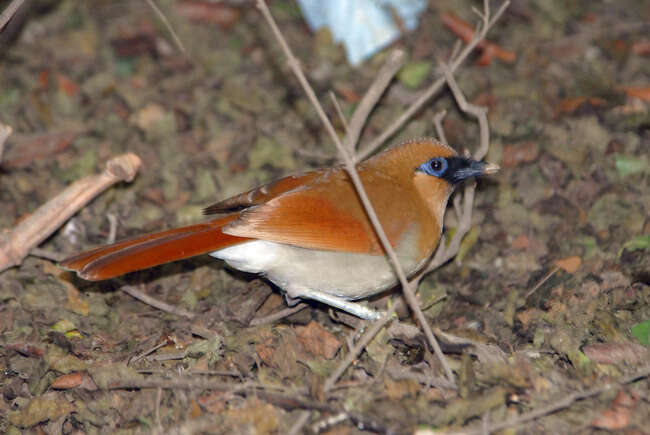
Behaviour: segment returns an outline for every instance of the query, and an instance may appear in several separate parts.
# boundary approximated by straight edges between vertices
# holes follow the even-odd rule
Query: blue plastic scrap
[[[298,0],[304,16],[310,28],[314,30],[327,26],[336,42],[342,42],[346,50],[348,61],[353,65],[357,65],[384,47],[396,40],[400,35],[400,29],[396,21],[396,14],[399,18],[402,26],[408,30],[413,30],[417,27],[419,15],[426,9],[427,0]]]

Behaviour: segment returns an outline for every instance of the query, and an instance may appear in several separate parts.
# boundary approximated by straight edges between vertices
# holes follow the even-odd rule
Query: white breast
[[[302,293],[304,289],[311,289],[349,300],[360,299],[380,292],[394,285],[396,280],[393,270],[384,256],[309,249],[267,241],[255,240],[212,252],[210,255],[224,260],[234,268],[251,273],[261,273],[293,297]],[[399,244],[405,248],[397,251],[399,260],[408,275],[417,269],[425,259],[418,263],[415,259],[417,255],[416,250],[417,243],[406,243]],[[413,231],[406,231],[406,238],[415,236]]]

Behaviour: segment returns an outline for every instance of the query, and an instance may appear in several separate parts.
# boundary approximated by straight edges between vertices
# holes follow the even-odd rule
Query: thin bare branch
[[[4,10],[0,15],[0,32],[4,27],[15,14],[24,2],[24,0],[13,0]]]
[[[442,110],[434,115],[433,120],[434,125],[438,139],[442,144],[449,145],[442,125],[442,119],[446,116],[447,112],[446,110]]]
[[[399,129],[434,95],[442,88],[446,81],[444,77],[440,77],[407,109],[388,127],[376,138],[360,150],[357,157],[360,159],[364,159],[379,147]],[[469,43],[464,48],[450,63],[450,70],[453,73],[474,49],[484,38],[490,28],[496,23],[510,3],[510,0],[505,0],[497,11],[489,20],[487,26],[482,26],[480,32],[475,32],[475,38]]]
[[[121,290],[138,300],[146,304],[156,308],[162,311],[191,319],[195,317],[195,314],[182,308],[173,306],[150,296],[143,292],[131,286],[122,286]]]
[[[450,382],[454,382],[453,373],[445,360],[442,352],[419,306],[414,291],[410,286],[397,257],[385,233],[373,207],[366,193],[361,180],[356,170],[354,157],[347,148],[343,145],[318,100],[312,88],[309,84],[300,66],[274,20],[267,6],[263,0],[258,0],[257,4],[270,26],[288,59],[288,63],[317,112],[321,120],[338,150],[344,162],[344,166],[357,192],[365,210],[399,280],[405,298],[421,325],[426,337],[441,363]]]
[[[344,141],[346,148],[353,151],[356,148],[358,140],[365,125],[368,117],[376,105],[379,99],[383,94],[395,75],[403,65],[405,61],[405,54],[402,50],[396,49],[391,52],[388,59],[378,73],[375,79],[365,94],[355,111],[350,122],[350,127]]]
[[[86,177],[75,182],[58,195],[43,205],[19,224],[6,236],[0,237],[0,271],[19,264],[31,250],[47,238],[72,216],[100,193],[117,182],[124,181],[130,181],[134,178],[141,163],[139,157],[131,153],[127,153],[110,160],[107,164],[106,168],[101,174]]]
[[[489,126],[487,116],[487,108],[475,105],[469,103],[460,89],[448,65],[441,63],[440,68],[455,99],[461,110],[476,117],[479,123],[480,133],[479,146],[472,157],[477,160],[482,160],[487,153],[489,146]]]
[[[336,96],[333,91],[329,90],[328,94],[334,106],[338,116],[345,129],[347,134],[349,129],[349,125],[347,119],[346,119],[338,100]]]
[[[29,255],[32,256],[46,259],[54,262],[58,262],[63,261],[66,257],[66,255],[62,253],[45,250],[45,249],[34,248],[30,250]]]
[[[273,323],[279,320],[292,315],[308,307],[308,304],[304,303],[300,303],[292,307],[289,307],[263,317],[255,318],[250,321],[250,326],[257,326],[266,324]]]
[[[488,425],[487,428],[480,427],[475,429],[465,430],[457,432],[446,432],[449,434],[477,435],[495,432],[511,427],[523,424],[554,413],[561,410],[569,407],[575,402],[599,395],[610,390],[636,381],[650,376],[650,365],[646,365],[630,375],[624,377],[615,382],[608,382],[602,385],[586,390],[565,395],[557,400],[545,406],[540,407],[511,419],[497,423]]]
[[[12,127],[8,125],[1,123],[0,124],[0,163],[2,162],[2,158],[4,151],[4,146],[7,139],[11,134],[13,131]]]
[[[184,46],[182,42],[173,28],[165,15],[158,7],[154,1],[155,0],[146,0],[146,1],[166,27],[170,33],[174,42],[177,46],[179,50],[187,56],[188,53]]]

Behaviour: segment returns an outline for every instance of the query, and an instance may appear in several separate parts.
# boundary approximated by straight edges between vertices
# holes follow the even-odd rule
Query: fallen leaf
[[[562,259],[556,260],[553,264],[566,272],[572,274],[576,272],[579,268],[582,262],[581,258],[577,256],[573,256]]]
[[[79,85],[64,75],[59,73],[57,76],[57,80],[59,89],[64,92],[67,96],[72,97],[78,94],[80,87]]]
[[[131,117],[132,122],[136,124],[141,130],[146,131],[150,129],[153,124],[159,122],[163,120],[165,116],[165,111],[162,106],[154,103],[149,103],[141,109],[134,113]]]
[[[636,98],[640,99],[644,101],[650,101],[650,87],[627,87],[622,89],[628,97]]]
[[[53,381],[50,388],[59,389],[69,389],[78,387],[82,382],[82,374],[83,373],[79,372],[72,373],[60,376]]]
[[[501,163],[503,167],[514,167],[524,163],[529,163],[535,161],[539,154],[539,149],[536,143],[531,141],[513,145],[504,146],[503,152],[503,156]]]
[[[645,346],[650,346],[650,320],[646,320],[635,325],[631,329],[632,334],[639,342]]]
[[[185,0],[174,4],[174,10],[177,14],[186,18],[190,21],[207,24],[215,24],[221,28],[226,29],[233,25],[241,16],[240,10],[223,2],[200,1],[192,0]]]
[[[495,57],[502,61],[509,63],[515,62],[516,54],[484,39],[476,45],[483,50],[482,56],[477,61],[478,65],[486,66],[490,64],[491,60]],[[465,42],[470,42],[474,37],[474,30],[472,26],[451,12],[443,12],[440,17],[444,25]]]
[[[395,381],[389,378],[391,377],[386,377],[384,382],[385,386],[385,393],[388,398],[392,400],[400,400],[408,396],[415,397],[420,390],[421,389],[419,383],[414,380],[408,379]]]
[[[630,422],[630,418],[632,414],[632,409],[616,406],[612,408],[605,410],[598,416],[592,420],[591,425],[597,428],[611,430],[619,430],[628,426]]]
[[[89,304],[87,300],[81,296],[81,294],[77,288],[69,282],[63,280],[59,281],[62,282],[66,288],[66,290],[68,301],[65,308],[75,313],[83,316],[87,316],[89,312]]]
[[[296,327],[297,340],[301,343],[305,350],[315,356],[320,356],[329,359],[333,358],[336,354],[342,343],[331,333],[318,323],[312,320],[307,326],[302,326]]]
[[[248,423],[254,426],[254,433],[259,434],[267,434],[276,433],[279,426],[279,419],[275,409],[271,404],[262,402],[259,398],[250,398],[242,407],[235,409],[231,409],[226,412],[227,420],[233,420],[240,423]]]
[[[52,392],[39,396],[32,399],[26,407],[18,411],[9,413],[9,421],[14,425],[24,428],[33,426],[39,423],[51,420],[55,420],[76,410],[74,405],[65,400],[61,393]]]
[[[14,134],[12,137],[13,146],[5,152],[1,165],[6,168],[22,168],[31,165],[35,161],[58,153],[66,149],[76,138],[83,131],[79,130],[66,130],[64,131],[33,135],[24,135]]]
[[[647,40],[643,40],[633,43],[631,46],[631,51],[636,54],[639,55],[650,55],[650,40],[645,39]]]
[[[589,97],[582,96],[576,97],[566,98],[560,101],[555,108],[553,117],[556,118],[563,114],[570,114],[576,111],[584,105],[588,105],[594,107],[604,107],[607,105],[607,101],[601,98],[595,97]]]
[[[36,358],[42,357],[45,353],[43,349],[33,344],[24,342],[15,342],[17,343],[7,344],[6,349],[13,350],[24,356]]]
[[[583,353],[592,361],[602,364],[614,364],[623,363],[634,364],[647,359],[650,355],[650,351],[644,346],[634,343],[598,343],[582,347]]]

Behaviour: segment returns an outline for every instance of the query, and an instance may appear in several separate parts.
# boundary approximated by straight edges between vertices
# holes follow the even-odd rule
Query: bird
[[[283,291],[290,306],[304,299],[317,301],[364,319],[378,319],[382,313],[357,302],[396,286],[397,278],[346,170],[340,165],[285,177],[216,203],[204,209],[204,214],[213,217],[204,222],[135,237],[77,254],[59,263],[63,268],[76,272],[79,277],[92,281],[104,280],[169,262],[204,254],[223,260],[234,269],[262,275]],[[496,173],[499,169],[498,165],[461,156],[451,147],[431,138],[416,138],[397,144],[356,165],[356,169],[390,243],[405,273],[411,276],[421,269],[434,252],[441,238],[443,219],[448,200],[455,186],[469,178]]]

